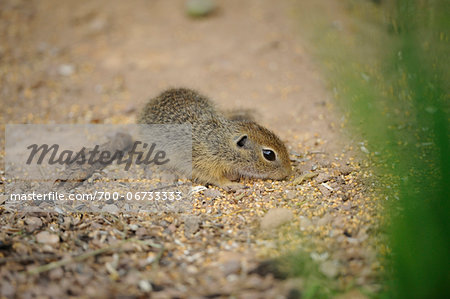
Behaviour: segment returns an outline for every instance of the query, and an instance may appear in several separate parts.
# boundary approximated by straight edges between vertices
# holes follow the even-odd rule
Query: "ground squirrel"
[[[192,177],[196,182],[213,184],[220,187],[233,187],[236,183],[231,182],[243,177],[247,177],[267,179],[282,179],[290,175],[291,171],[290,159],[285,145],[274,133],[241,115],[235,117],[218,112],[209,99],[193,90],[180,88],[165,91],[147,103],[137,119],[138,124],[177,124],[188,123],[192,125]]]

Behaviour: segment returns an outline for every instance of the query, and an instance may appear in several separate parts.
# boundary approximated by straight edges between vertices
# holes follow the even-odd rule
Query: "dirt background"
[[[196,195],[197,203],[191,213],[147,215],[50,215],[38,210],[18,213],[5,207],[1,208],[2,276],[2,295],[8,297],[87,295],[100,297],[119,296],[144,296],[150,293],[156,298],[207,296],[211,298],[235,295],[244,298],[282,298],[305,291],[305,279],[278,280],[273,274],[254,272],[259,263],[287,251],[305,251],[319,266],[320,276],[339,282],[332,289],[363,289],[373,292],[377,290],[376,279],[380,266],[376,256],[377,243],[367,236],[377,228],[376,203],[365,191],[364,177],[371,175],[361,160],[355,157],[356,149],[342,131],[343,118],[336,114],[332,98],[296,27],[295,3],[290,1],[218,1],[218,10],[203,19],[186,16],[184,1],[34,1],[9,1],[0,3],[0,123],[64,123],[133,123],[136,114],[147,100],[169,87],[187,87],[196,89],[211,98],[223,109],[250,109],[255,110],[258,122],[271,129],[285,141],[291,153],[295,175],[285,182],[245,181],[250,188],[231,193],[212,187]],[[22,272],[65,258],[100,248],[108,249],[83,260],[33,274]],[[161,255],[158,247],[144,242],[149,240],[165,247]],[[319,176],[300,180],[301,175],[313,172]],[[118,240],[131,240],[121,245],[117,245]],[[356,296],[365,297],[358,290]]]
[[[201,19],[193,19],[186,16],[183,1],[136,1],[132,3],[105,3],[101,1],[85,1],[62,3],[44,0],[38,4],[30,4],[8,0],[3,6],[2,85],[2,99],[5,103],[4,122],[49,122],[62,123],[132,121],[131,116],[151,97],[170,87],[184,86],[199,90],[225,108],[249,108],[258,111],[260,122],[276,131],[285,140],[290,142],[294,134],[304,143],[310,142],[314,134],[319,132],[327,144],[337,143],[330,127],[330,115],[325,106],[330,100],[316,69],[307,55],[295,31],[295,20],[289,14],[289,5],[285,3],[274,4],[266,1],[229,1],[220,4],[215,15]],[[33,109],[25,104],[33,100]]]

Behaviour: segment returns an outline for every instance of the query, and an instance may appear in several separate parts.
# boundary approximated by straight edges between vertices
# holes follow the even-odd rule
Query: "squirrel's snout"
[[[280,179],[284,179],[288,177],[292,174],[292,170],[290,166],[289,166],[285,168],[284,169],[281,175]]]
[[[286,165],[288,166],[282,166],[274,171],[270,178],[272,179],[279,180],[285,179],[291,175],[292,171],[290,165]]]

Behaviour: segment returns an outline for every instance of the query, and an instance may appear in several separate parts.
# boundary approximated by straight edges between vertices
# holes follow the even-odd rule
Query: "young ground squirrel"
[[[195,91],[188,89],[181,88],[167,90],[147,103],[137,120],[141,124],[175,124],[190,123],[192,127],[192,178],[199,183],[209,183],[221,187],[233,187],[236,183],[231,182],[242,177],[247,177],[267,179],[282,179],[290,175],[291,171],[290,159],[284,144],[274,133],[250,120],[239,115],[235,117],[219,113],[210,100]]]

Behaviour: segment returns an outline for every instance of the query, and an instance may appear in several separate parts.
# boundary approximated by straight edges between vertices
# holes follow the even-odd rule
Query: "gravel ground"
[[[53,297],[125,297],[180,298],[191,297],[286,298],[306,289],[307,277],[282,279],[274,272],[260,270],[266,261],[291,252],[302,252],[317,264],[320,277],[333,282],[333,288],[351,291],[342,298],[366,298],[359,290],[374,292],[378,290],[377,279],[381,268],[378,256],[385,248],[378,235],[382,211],[378,200],[371,193],[372,172],[365,158],[365,147],[345,134],[345,119],[336,114],[332,98],[295,28],[291,2],[255,1],[221,1],[216,12],[200,20],[186,16],[182,1],[88,1],[8,1],[0,3],[0,121],[2,127],[0,141],[4,149],[4,123],[46,124],[59,123],[123,124],[133,123],[136,114],[147,99],[168,87],[183,86],[194,88],[209,96],[223,109],[250,109],[256,111],[257,120],[277,133],[288,144],[295,174],[286,181],[245,180],[243,189],[230,192],[214,187],[197,188],[192,201],[174,211],[159,210],[137,213],[126,213],[113,203],[105,203],[97,213],[78,213],[62,210],[48,213],[45,206],[14,207],[8,204],[5,194],[0,196],[0,295],[9,298]],[[130,191],[137,184],[148,184],[145,180],[120,182],[106,180],[99,174],[76,189],[80,192],[90,192],[95,189]],[[1,174],[3,189],[6,180],[2,169]]]

